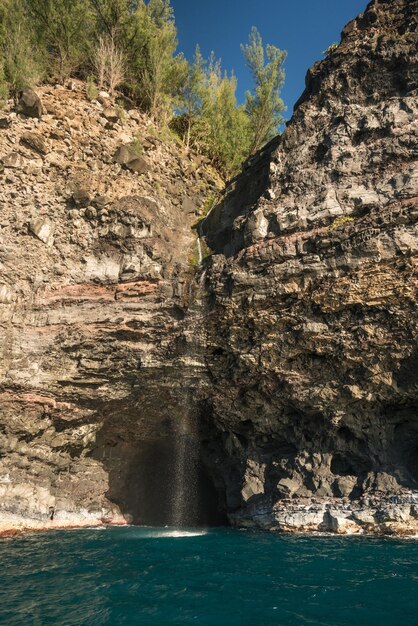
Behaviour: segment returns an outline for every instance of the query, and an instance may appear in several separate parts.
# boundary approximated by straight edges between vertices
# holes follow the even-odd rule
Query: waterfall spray
[[[170,525],[181,527],[186,526],[194,526],[197,522],[198,511],[197,494],[197,478],[199,454],[199,441],[195,419],[191,413],[188,398],[189,394],[186,390],[181,406],[182,409],[177,430],[174,439],[173,488],[171,502]]]

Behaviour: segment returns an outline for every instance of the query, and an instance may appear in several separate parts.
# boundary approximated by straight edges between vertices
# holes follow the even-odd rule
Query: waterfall
[[[193,409],[193,403],[190,396],[190,392],[187,388],[187,380],[185,386],[180,391],[181,396],[180,403],[180,414],[176,423],[176,431],[173,438],[172,491],[170,502],[170,512],[168,522],[170,526],[182,527],[197,525],[199,518],[198,485],[198,480],[200,445],[196,413]],[[197,228],[197,245],[199,265],[202,265],[203,257],[201,223]],[[201,275],[199,283],[203,290],[205,277],[205,270]],[[216,204],[220,194],[213,200],[208,216]],[[194,356],[188,354],[184,356]]]
[[[201,244],[201,240],[200,236],[198,236],[197,241],[198,255],[199,261],[199,265],[202,263],[203,259],[202,248]]]
[[[198,481],[199,441],[195,419],[191,414],[189,406],[185,406],[186,402],[181,402],[184,409],[181,414],[177,432],[174,437],[173,488],[171,501],[169,525],[180,527],[196,525],[198,520]]]
[[[204,219],[206,220],[209,216],[215,207],[216,206],[217,206],[219,198],[222,196],[222,192],[218,192],[216,196],[214,198],[210,208],[206,215]],[[204,221],[203,219],[202,221]]]
[[[201,265],[203,260],[202,243],[201,244],[203,234],[201,227],[204,220],[208,218],[215,206],[216,206],[221,195],[220,191],[215,197],[205,217],[202,221],[198,223],[197,228],[197,245],[198,253],[199,265]]]

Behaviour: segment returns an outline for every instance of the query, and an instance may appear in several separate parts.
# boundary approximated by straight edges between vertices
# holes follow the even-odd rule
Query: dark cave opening
[[[393,443],[392,448],[394,452],[394,462],[398,469],[398,478],[400,483],[404,486],[415,489],[418,484],[418,425],[416,420],[417,410],[416,402],[408,406],[394,407],[390,407],[390,413],[396,417],[397,423],[393,432]],[[407,381],[407,386],[411,385],[413,376],[407,379],[407,371],[398,379],[402,378],[403,382]],[[407,362],[415,366],[418,362],[418,357],[415,353]]]
[[[410,453],[407,459],[407,464],[406,466],[409,473],[416,485],[418,485],[418,447],[415,447]]]
[[[347,476],[351,475],[356,476],[357,472],[353,465],[351,461],[344,456],[339,454],[335,454],[332,459],[330,467],[331,471],[334,475],[341,476]]]
[[[369,459],[354,455],[350,452],[345,454],[341,453],[334,454],[331,463],[330,468],[332,473],[337,476],[359,476],[367,474],[372,469],[372,465]]]
[[[122,513],[129,522],[135,525],[154,526],[198,527],[221,526],[229,524],[226,515],[221,509],[219,495],[202,462],[199,443],[193,437],[174,435],[132,442],[120,441],[116,443],[101,445],[94,453],[95,458],[102,461],[109,474],[109,489],[107,495],[108,499],[118,505]],[[179,449],[181,453],[181,466],[179,469]]]

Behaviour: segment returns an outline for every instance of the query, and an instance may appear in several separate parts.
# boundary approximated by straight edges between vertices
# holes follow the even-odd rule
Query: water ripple
[[[0,590],[0,624],[10,626],[76,626],[129,625],[154,626],[200,624],[204,626],[300,626],[304,625],[347,626],[366,624],[370,626],[416,626],[418,619],[416,599],[418,571],[418,543],[413,541],[359,538],[290,536],[225,529],[131,528],[108,529],[102,532],[94,530],[67,531],[28,535],[12,540],[0,540],[0,564],[2,575]]]

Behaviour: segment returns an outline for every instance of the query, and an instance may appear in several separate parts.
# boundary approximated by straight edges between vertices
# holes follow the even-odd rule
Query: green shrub
[[[8,3],[5,3],[0,14],[0,58],[2,58],[2,77],[0,71],[0,83],[7,83],[8,92],[15,97],[26,87],[33,87],[39,82],[43,75],[42,64],[42,58],[22,4],[16,0],[12,0]],[[5,90],[3,85],[3,95]]]
[[[90,75],[87,79],[86,90],[86,96],[89,101],[92,101],[97,99],[98,95],[99,92],[94,80],[94,77]]]
[[[331,226],[331,230],[334,230],[338,228],[344,224],[355,221],[354,220],[354,218],[349,216],[342,216],[340,217],[335,219],[332,225]]]
[[[4,107],[5,104],[9,96],[9,91],[7,83],[5,79],[3,66],[0,63],[0,108]]]
[[[130,144],[130,147],[136,156],[139,157],[143,155],[144,149],[143,143],[138,134]]]
[[[36,44],[36,49],[42,50],[45,57],[48,75],[53,79],[57,79],[61,82],[78,72],[82,66],[87,64],[90,54],[91,43],[95,40],[94,24],[90,7],[91,3],[84,0],[14,0],[16,4],[22,6],[26,20],[29,20],[29,29]]]
[[[116,100],[115,108],[119,119],[122,123],[123,124],[126,120],[126,112],[125,105],[123,100],[119,98],[119,99]]]
[[[324,55],[327,56],[331,54],[333,52],[338,48],[338,43],[334,42],[324,51],[323,52]]]

